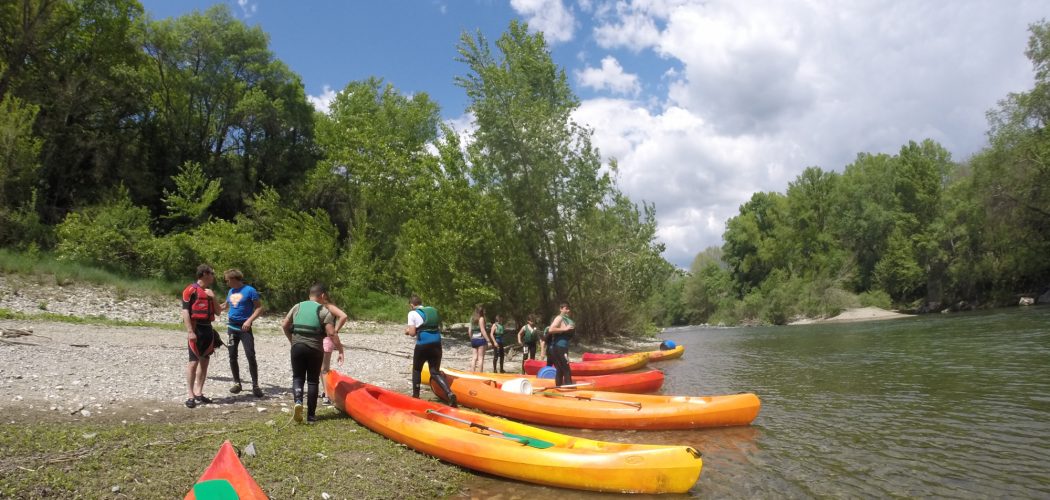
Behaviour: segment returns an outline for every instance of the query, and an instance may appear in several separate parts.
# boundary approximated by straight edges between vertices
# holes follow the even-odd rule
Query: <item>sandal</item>
[[[188,408],[193,408],[196,406],[196,402],[194,398],[190,398],[185,401],[185,406]]]
[[[194,398],[198,403],[205,404],[209,404],[213,403],[213,400],[203,395],[199,395]]]

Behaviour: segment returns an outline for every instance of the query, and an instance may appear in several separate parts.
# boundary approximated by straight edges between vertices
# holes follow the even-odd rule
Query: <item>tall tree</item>
[[[152,176],[138,196],[157,201],[162,187],[170,187],[169,180],[186,161],[200,162],[205,174],[221,179],[224,188],[212,211],[218,215],[232,218],[264,186],[272,186],[285,193],[312,167],[316,159],[313,147],[313,109],[306,99],[302,83],[268,48],[268,36],[258,27],[249,27],[232,16],[227,5],[217,5],[204,12],[149,23],[145,52],[149,58],[150,113],[143,135],[145,162],[153,167]]]
[[[582,213],[595,209],[611,191],[613,181],[601,168],[600,158],[590,142],[590,132],[572,121],[571,114],[579,104],[569,86],[565,72],[553,63],[542,33],[530,35],[526,24],[514,21],[495,44],[499,54],[493,53],[487,40],[479,33],[474,38],[464,33],[459,44],[460,60],[469,66],[470,74],[456,79],[470,98],[469,111],[474,115],[477,125],[470,148],[471,175],[480,187],[508,200],[533,265],[532,280],[540,294],[542,311],[549,313],[554,310],[553,302],[569,296],[571,286],[568,269],[577,253],[572,247],[579,242],[572,237],[578,233]]]
[[[401,275],[393,266],[397,238],[402,226],[414,216],[418,194],[433,195],[437,179],[436,159],[426,148],[437,139],[437,128],[440,118],[438,106],[424,93],[406,95],[378,78],[349,83],[331,102],[329,115],[318,115],[317,142],[324,157],[311,174],[305,197],[308,202],[326,209],[344,235],[354,235],[356,245],[364,238],[371,249],[369,257],[378,272],[375,285],[392,293],[401,293]]]
[[[141,71],[144,58],[141,50],[144,18],[142,7],[134,0],[16,0],[0,3],[0,59],[8,68],[0,78],[0,96],[8,93],[40,108],[34,126],[35,134],[44,140],[40,154],[40,204],[47,221],[58,222],[75,203],[93,203],[114,185],[112,180],[141,167],[130,160],[135,146],[134,134],[144,111]]]

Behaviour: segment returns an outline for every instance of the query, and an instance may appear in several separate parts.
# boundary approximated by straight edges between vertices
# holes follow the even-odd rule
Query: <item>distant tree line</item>
[[[307,101],[301,79],[270,52],[267,34],[238,20],[222,5],[173,19],[151,20],[135,0],[17,0],[0,3],[0,244],[26,252],[52,252],[60,258],[103,267],[134,277],[186,279],[199,262],[242,269],[272,306],[283,307],[301,298],[312,281],[326,281],[353,311],[384,303],[402,320],[406,295],[415,291],[452,321],[465,320],[474,303],[485,303],[489,311],[520,320],[535,311],[549,318],[561,300],[570,300],[582,318],[581,336],[641,331],[652,318],[645,305],[674,269],[661,257],[653,206],[631,202],[615,185],[616,165],[605,169],[588,130],[570,119],[579,104],[562,69],[554,65],[544,38],[515,21],[493,46],[481,35],[464,34],[457,48],[466,72],[456,81],[468,95],[477,126],[467,141],[441,121],[438,106],[424,93],[406,94],[377,78],[350,83],[337,95],[328,114],[317,113]]]
[[[1050,284],[1050,106],[1050,26],[1044,21],[1031,26],[1026,54],[1035,69],[1035,86],[1030,91],[1007,95],[989,115],[989,145],[965,162],[954,162],[947,151],[934,141],[909,142],[895,154],[861,154],[840,173],[811,166],[790,183],[785,193],[765,192],[755,193],[727,223],[723,247],[706,249],[697,256],[688,272],[675,272],[653,299],[654,317],[662,324],[735,323],[785,323],[794,318],[833,315],[847,307],[869,305],[931,311],[1016,304],[1019,295],[1044,293]]]

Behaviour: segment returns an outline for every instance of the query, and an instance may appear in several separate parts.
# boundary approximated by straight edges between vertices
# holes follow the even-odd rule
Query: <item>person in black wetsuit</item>
[[[440,370],[442,355],[442,349],[440,329],[440,316],[435,308],[430,306],[423,306],[420,298],[416,295],[412,295],[409,301],[409,311],[407,317],[407,325],[405,329],[405,335],[415,338],[416,343],[413,354],[412,379],[412,397],[419,398],[423,364],[428,364],[431,379],[446,393],[451,406],[457,407],[456,397],[447,384],[446,380]]]
[[[324,338],[329,337],[340,353],[344,350],[338,335],[335,331],[335,317],[325,305],[328,301],[327,288],[322,284],[314,284],[309,291],[310,299],[294,306],[282,322],[282,328],[291,345],[292,388],[294,400],[293,419],[297,422],[302,422],[303,418],[304,382],[307,387],[307,423],[313,423],[316,419],[316,411],[319,388],[319,380],[324,356],[323,345]]]
[[[525,325],[520,328],[517,334],[517,339],[523,350],[522,365],[522,371],[524,374],[524,364],[527,359],[535,359],[537,350],[537,345],[539,337],[536,326],[536,314],[530,314]]]
[[[549,328],[550,338],[550,358],[557,371],[555,382],[558,386],[573,384],[568,358],[569,340],[575,332],[575,322],[570,318],[571,310],[568,302],[561,302],[560,307],[560,314],[554,318]]]
[[[505,373],[504,368],[505,350],[503,338],[504,338],[505,328],[503,324],[503,319],[501,315],[496,315],[495,320],[490,329],[490,338],[494,341],[493,348],[493,373]]]

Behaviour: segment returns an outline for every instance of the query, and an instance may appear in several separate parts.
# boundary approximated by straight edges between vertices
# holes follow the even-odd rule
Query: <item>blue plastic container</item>
[[[537,378],[551,379],[555,379],[557,371],[553,366],[546,366],[542,368],[537,372]]]

